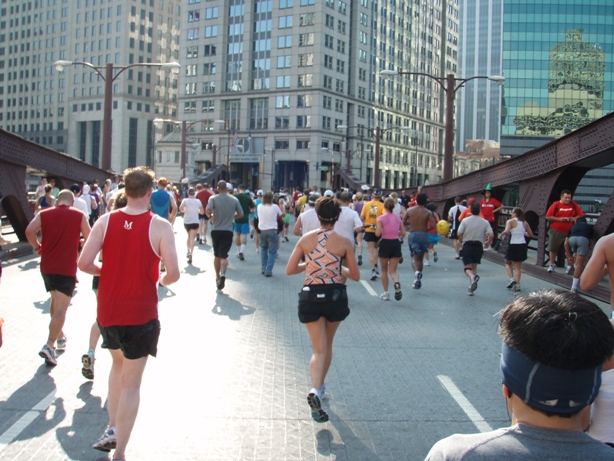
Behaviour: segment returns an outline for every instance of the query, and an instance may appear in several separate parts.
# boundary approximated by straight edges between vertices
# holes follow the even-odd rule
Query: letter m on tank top
[[[130,222],[127,222],[129,221],[125,220],[124,227],[125,230],[132,230],[132,224],[134,223]]]

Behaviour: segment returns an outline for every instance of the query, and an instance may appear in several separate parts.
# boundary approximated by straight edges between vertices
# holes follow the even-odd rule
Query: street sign
[[[328,171],[329,169],[329,167],[327,166],[320,166],[319,169],[321,171]]]

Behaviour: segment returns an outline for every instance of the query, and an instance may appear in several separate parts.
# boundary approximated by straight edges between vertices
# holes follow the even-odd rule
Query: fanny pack
[[[323,303],[339,301],[347,298],[346,286],[342,284],[319,284],[315,285],[305,285],[300,293],[299,291],[299,301],[308,301],[312,303]]]

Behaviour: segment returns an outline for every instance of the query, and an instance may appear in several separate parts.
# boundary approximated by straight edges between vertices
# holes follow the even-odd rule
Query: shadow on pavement
[[[0,409],[6,415],[11,414],[15,416],[11,418],[5,418],[0,427],[2,433],[30,410],[39,413],[26,428],[16,436],[14,440],[21,441],[37,438],[43,436],[51,431],[64,420],[66,413],[63,398],[57,398],[50,402],[50,407],[54,407],[50,420],[46,416],[49,412],[46,408],[31,410],[52,393],[56,392],[55,380],[48,374],[50,369],[47,365],[43,364],[37,370],[32,379],[15,391],[6,401],[0,402]]]
[[[50,310],[51,299],[50,297],[44,301],[35,301],[33,304],[35,308],[41,310],[42,315],[43,314],[48,314]]]
[[[216,300],[211,312],[217,315],[227,316],[231,320],[240,320],[241,316],[253,314],[256,310],[254,307],[241,305],[241,303],[231,298],[227,295],[219,291],[216,294]]]
[[[197,266],[191,265],[186,265],[183,272],[191,276],[195,276],[202,273],[205,273],[206,271]]]
[[[108,455],[99,452],[91,448],[91,444],[95,442],[96,437],[103,431],[108,421],[107,413],[104,409],[104,403],[100,397],[91,395],[91,391],[93,386],[93,381],[88,381],[80,385],[77,397],[84,402],[83,406],[75,410],[72,419],[72,425],[67,427],[61,427],[56,430],[57,438],[68,458],[78,460],[92,459],[108,461]]]
[[[341,443],[332,443],[333,439],[332,433],[328,430],[323,430],[317,433],[316,437],[317,441],[317,449],[320,454],[333,454],[337,459],[366,460],[374,460],[380,457],[364,444],[359,436],[358,437],[350,427],[327,407],[327,411],[330,417],[329,423],[337,429]]]
[[[160,301],[167,298],[171,298],[176,296],[176,293],[171,290],[170,288],[166,287],[160,287],[159,285],[158,290],[158,295],[159,301]]]

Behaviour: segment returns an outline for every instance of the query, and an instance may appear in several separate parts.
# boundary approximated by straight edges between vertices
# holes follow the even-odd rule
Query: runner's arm
[[[602,280],[604,276],[608,274],[608,269],[604,246],[604,244],[607,242],[603,239],[598,241],[594,248],[592,255],[585,267],[580,279],[580,286],[582,290],[589,290],[593,288]]]
[[[42,222],[40,213],[38,213],[28,225],[25,231],[26,236],[28,241],[32,246],[36,252],[40,254],[40,249],[41,245],[37,238],[37,234],[39,230],[40,230],[42,226]]]
[[[108,221],[109,214],[106,214],[96,221],[89,235],[81,252],[78,263],[78,268],[84,272],[93,275],[100,275],[101,264],[96,259],[96,257],[102,249],[105,229]]]

